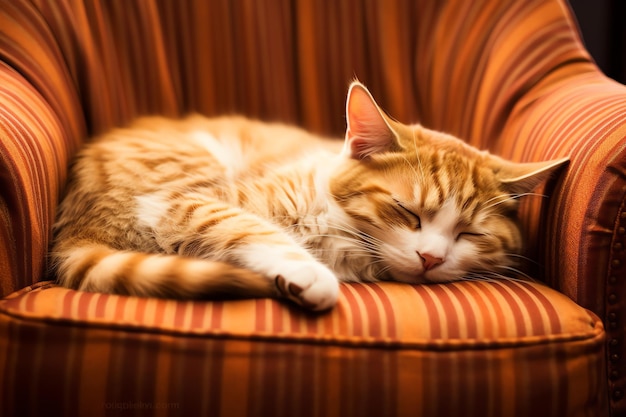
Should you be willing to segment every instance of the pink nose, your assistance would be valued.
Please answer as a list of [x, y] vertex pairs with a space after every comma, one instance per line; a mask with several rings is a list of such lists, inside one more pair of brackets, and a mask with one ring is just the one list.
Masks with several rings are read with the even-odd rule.
[[438, 266], [444, 262], [442, 258], [436, 257], [431, 255], [427, 253], [423, 253], [417, 252], [423, 263], [423, 266], [425, 270], [426, 271], [430, 270]]

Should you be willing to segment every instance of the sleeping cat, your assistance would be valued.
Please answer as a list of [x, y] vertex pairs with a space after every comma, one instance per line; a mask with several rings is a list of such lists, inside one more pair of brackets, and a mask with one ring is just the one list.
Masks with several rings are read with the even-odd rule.
[[108, 133], [85, 146], [72, 166], [66, 193], [53, 228], [52, 269], [61, 285], [86, 291], [160, 297], [193, 298], [226, 296], [249, 297], [283, 297], [315, 311], [331, 308], [338, 298], [339, 281], [365, 281], [391, 280], [409, 283], [441, 283], [476, 275], [492, 276], [507, 273], [523, 243], [515, 219], [518, 200], [565, 163], [565, 159], [542, 163], [515, 164], [466, 145], [459, 139], [415, 125], [404, 125], [386, 116], [363, 85], [355, 81], [349, 88], [346, 107], [347, 129], [344, 141], [321, 138], [297, 128], [234, 117], [206, 118], [196, 114], [180, 120], [151, 117], [140, 119], [131, 126]]

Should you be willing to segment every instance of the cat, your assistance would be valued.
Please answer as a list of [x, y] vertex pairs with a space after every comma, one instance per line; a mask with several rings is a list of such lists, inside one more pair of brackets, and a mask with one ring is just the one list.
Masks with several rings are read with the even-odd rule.
[[393, 120], [379, 106], [365, 86], [355, 80], [349, 87], [346, 104], [347, 127], [344, 141], [320, 137], [296, 127], [233, 116], [209, 118], [197, 114], [178, 119], [149, 116], [94, 139], [81, 150], [71, 167], [65, 196], [59, 206], [51, 246], [51, 269], [60, 285], [85, 291], [172, 298], [253, 297], [284, 297], [310, 310], [328, 310], [337, 302], [340, 281], [397, 281], [407, 283], [442, 283], [474, 276], [506, 275], [523, 245], [516, 219], [518, 198], [527, 194], [567, 162], [568, 158], [538, 163], [514, 163], [477, 149], [450, 135]]

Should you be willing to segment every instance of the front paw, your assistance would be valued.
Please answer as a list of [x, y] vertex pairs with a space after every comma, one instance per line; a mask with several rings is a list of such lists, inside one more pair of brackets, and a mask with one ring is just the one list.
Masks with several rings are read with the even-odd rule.
[[322, 311], [333, 307], [336, 303], [339, 291], [339, 284], [337, 279], [333, 273], [327, 268], [319, 263], [311, 262], [293, 262], [289, 268], [285, 268], [283, 272], [275, 277], [275, 283], [278, 290], [283, 297], [287, 298], [308, 309], [316, 311]]

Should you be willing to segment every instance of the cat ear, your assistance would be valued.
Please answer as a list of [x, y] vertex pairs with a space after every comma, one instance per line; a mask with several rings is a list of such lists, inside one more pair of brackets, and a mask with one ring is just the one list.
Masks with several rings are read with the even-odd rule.
[[569, 162], [569, 158], [565, 158], [543, 162], [527, 163], [516, 163], [497, 158], [497, 162], [493, 169], [497, 177], [506, 190], [514, 194], [521, 194], [530, 192], [540, 184], [556, 173], [558, 169], [564, 166]]
[[365, 86], [355, 80], [349, 88], [346, 106], [347, 127], [345, 141], [344, 152], [354, 159], [362, 160], [374, 154], [390, 150], [397, 147], [397, 135], [388, 123], [387, 118]]

